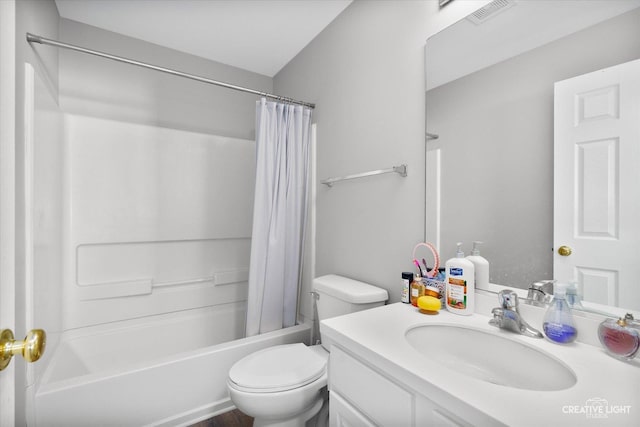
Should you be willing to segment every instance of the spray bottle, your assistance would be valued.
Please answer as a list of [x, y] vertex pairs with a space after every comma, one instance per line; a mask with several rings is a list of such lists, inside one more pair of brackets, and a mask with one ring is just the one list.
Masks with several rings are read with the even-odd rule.
[[566, 300], [566, 292], [568, 285], [561, 283], [557, 283], [554, 288], [554, 296], [543, 318], [543, 328], [545, 336], [550, 340], [556, 343], [563, 344], [567, 344], [573, 342], [577, 337], [577, 331], [570, 308]]

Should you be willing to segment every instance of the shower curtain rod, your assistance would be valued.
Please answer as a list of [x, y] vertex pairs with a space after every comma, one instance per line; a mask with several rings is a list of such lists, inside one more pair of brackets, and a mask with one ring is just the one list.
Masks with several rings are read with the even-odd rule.
[[61, 42], [36, 35], [30, 33], [26, 33], [26, 38], [29, 43], [36, 43], [68, 49], [105, 58], [129, 64], [162, 72], [173, 75], [178, 76], [243, 92], [251, 93], [259, 96], [308, 107], [314, 109], [316, 104], [305, 102], [282, 96], [272, 94], [240, 86], [218, 81], [195, 75], [138, 61], [106, 53], [85, 48]]

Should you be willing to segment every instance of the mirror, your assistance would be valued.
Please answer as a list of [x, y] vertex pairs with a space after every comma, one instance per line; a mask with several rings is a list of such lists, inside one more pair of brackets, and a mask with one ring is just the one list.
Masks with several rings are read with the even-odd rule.
[[[444, 261], [454, 255], [456, 242], [463, 242], [465, 252], [469, 254], [473, 240], [482, 241], [481, 254], [490, 261], [490, 282], [525, 289], [535, 281], [554, 278], [554, 230], [554, 197], [554, 83], [640, 58], [640, 0], [535, 1], [495, 0], [484, 8], [428, 39], [426, 45], [426, 145], [426, 240], [436, 244]], [[640, 295], [629, 297], [620, 289], [615, 289], [612, 298], [593, 293], [588, 300], [640, 311]], [[637, 185], [634, 194], [623, 196], [638, 200]], [[633, 281], [619, 285], [637, 287]]]

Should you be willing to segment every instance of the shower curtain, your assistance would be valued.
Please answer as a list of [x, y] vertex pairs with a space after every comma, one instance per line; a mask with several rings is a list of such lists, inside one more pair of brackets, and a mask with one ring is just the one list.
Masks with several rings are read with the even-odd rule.
[[306, 216], [311, 122], [311, 108], [267, 101], [263, 98], [256, 103], [256, 180], [247, 310], [246, 337], [295, 325], [298, 292], [301, 273]]

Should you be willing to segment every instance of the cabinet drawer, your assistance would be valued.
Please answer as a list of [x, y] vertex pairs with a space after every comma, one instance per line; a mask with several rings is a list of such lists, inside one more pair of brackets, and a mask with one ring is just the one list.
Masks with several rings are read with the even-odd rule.
[[337, 347], [333, 345], [330, 353], [329, 376], [329, 387], [331, 391], [336, 391], [358, 410], [366, 415], [377, 424], [384, 426], [404, 427], [412, 425], [413, 411], [413, 398], [411, 394], [375, 371], [352, 357]]

